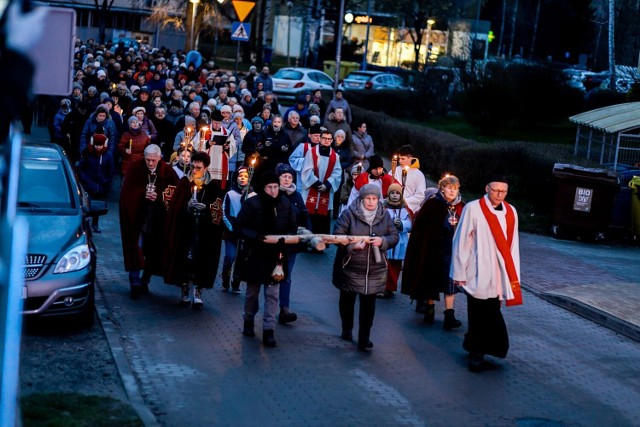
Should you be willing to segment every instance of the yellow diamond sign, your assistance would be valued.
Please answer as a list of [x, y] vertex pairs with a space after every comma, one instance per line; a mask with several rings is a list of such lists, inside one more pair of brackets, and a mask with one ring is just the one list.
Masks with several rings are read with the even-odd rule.
[[235, 0], [233, 0], [232, 3], [238, 17], [239, 21], [243, 22], [248, 15], [255, 6], [255, 2]]

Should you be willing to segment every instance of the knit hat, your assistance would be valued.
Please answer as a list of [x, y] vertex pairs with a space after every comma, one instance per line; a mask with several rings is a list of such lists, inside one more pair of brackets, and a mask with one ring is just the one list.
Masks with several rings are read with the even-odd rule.
[[136, 107], [132, 110], [132, 114], [134, 115], [139, 111], [143, 111], [141, 112], [146, 113], [146, 109], [144, 107], [140, 106], [137, 107]]
[[388, 194], [389, 194], [393, 191], [398, 191], [396, 192], [402, 193], [402, 189], [401, 185], [397, 183], [392, 183], [388, 188]]
[[260, 180], [261, 186], [263, 189], [266, 185], [274, 183], [279, 185], [279, 179], [277, 175], [273, 172], [269, 170], [263, 173]]
[[338, 129], [334, 134], [334, 138], [338, 136], [339, 135], [343, 135], [341, 136], [346, 138], [346, 134], [344, 130], [340, 129]]
[[369, 162], [370, 164], [368, 169], [367, 170], [369, 173], [374, 169], [381, 167], [384, 167], [384, 165], [382, 157], [378, 155], [374, 155], [370, 157]]
[[127, 121], [129, 126], [130, 126], [132, 122], [137, 121], [135, 122], [139, 122], [138, 118], [134, 115], [134, 116], [129, 117], [128, 121]]
[[364, 197], [368, 195], [373, 195], [377, 197], [378, 199], [382, 199], [382, 193], [381, 189], [378, 185], [372, 184], [365, 184], [364, 186], [360, 188], [359, 193], [359, 197]]
[[71, 101], [70, 100], [65, 98], [60, 101], [60, 107], [64, 109], [70, 109], [71, 105]]
[[235, 112], [233, 115], [234, 120], [235, 119], [239, 117], [239, 118], [243, 118], [243, 113], [239, 112]]
[[287, 163], [279, 163], [276, 167], [275, 171], [278, 177], [286, 173], [292, 174], [290, 175], [295, 176], [295, 172], [291, 166]]
[[192, 125], [192, 126], [196, 124], [196, 119], [191, 116], [185, 116], [185, 126], [187, 126]]
[[220, 109], [221, 112], [225, 111], [230, 113], [232, 112], [232, 108], [228, 105], [223, 105]]
[[97, 77], [106, 77], [106, 73], [103, 69], [97, 71]]
[[244, 109], [241, 105], [237, 104], [233, 106], [232, 111], [235, 112], [240, 112], [244, 113]]
[[255, 117], [253, 117], [250, 122], [252, 123], [250, 124], [256, 123], [260, 123], [260, 125], [264, 125], [264, 123], [263, 119], [257, 116]]
[[82, 91], [83, 87], [82, 84], [78, 83], [74, 83], [73, 85], [73, 89], [78, 89]]

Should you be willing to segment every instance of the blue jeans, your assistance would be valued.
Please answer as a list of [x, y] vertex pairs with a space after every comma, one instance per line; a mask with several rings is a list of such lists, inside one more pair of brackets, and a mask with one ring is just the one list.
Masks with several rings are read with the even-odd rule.
[[290, 304], [291, 276], [293, 268], [297, 257], [297, 253], [291, 253], [288, 255], [287, 272], [285, 279], [280, 283], [279, 300], [279, 306], [288, 308]]
[[224, 240], [224, 249], [225, 251], [223, 261], [223, 267], [222, 269], [223, 275], [228, 272], [230, 272], [237, 255], [237, 240], [233, 239], [228, 240]]

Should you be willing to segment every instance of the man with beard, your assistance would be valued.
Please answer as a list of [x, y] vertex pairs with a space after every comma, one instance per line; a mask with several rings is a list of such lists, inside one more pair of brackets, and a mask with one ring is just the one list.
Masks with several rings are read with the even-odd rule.
[[123, 181], [120, 196], [120, 226], [125, 269], [128, 273], [130, 286], [131, 298], [137, 298], [142, 293], [148, 293], [148, 285], [152, 275], [163, 275], [163, 249], [165, 222], [167, 210], [165, 200], [168, 196], [167, 187], [177, 185], [178, 179], [175, 173], [169, 165], [162, 161], [162, 153], [159, 146], [152, 144], [144, 149], [144, 159], [131, 164], [126, 176]]
[[[167, 284], [181, 286], [181, 303], [186, 304], [192, 302], [194, 308], [199, 308], [203, 306], [202, 290], [213, 288], [219, 261], [223, 228], [223, 213], [222, 208], [224, 193], [217, 181], [213, 180], [207, 170], [210, 160], [209, 156], [203, 152], [195, 152], [191, 160], [192, 168], [180, 180], [172, 196], [167, 221], [164, 260], [166, 267], [164, 279]], [[193, 300], [190, 299], [189, 282], [193, 283]]]

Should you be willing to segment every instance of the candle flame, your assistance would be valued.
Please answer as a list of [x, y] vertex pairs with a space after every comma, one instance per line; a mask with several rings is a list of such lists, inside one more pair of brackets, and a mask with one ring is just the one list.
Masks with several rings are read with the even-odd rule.
[[405, 166], [404, 169], [405, 172], [409, 170], [409, 166]]
[[256, 160], [254, 157], [253, 160], [251, 162], [251, 166], [253, 166], [255, 164]]

